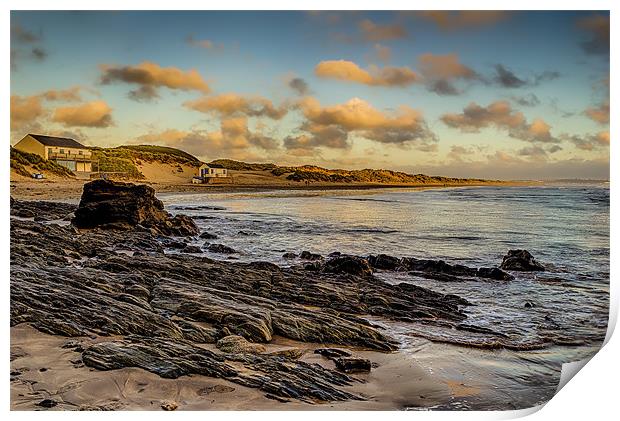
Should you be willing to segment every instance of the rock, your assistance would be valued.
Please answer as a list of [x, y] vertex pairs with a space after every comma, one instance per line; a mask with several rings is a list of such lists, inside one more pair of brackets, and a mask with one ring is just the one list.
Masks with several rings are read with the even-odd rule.
[[316, 260], [321, 260], [324, 258], [319, 254], [312, 253], [308, 251], [302, 251], [299, 256], [300, 259], [305, 260], [315, 261]]
[[291, 348], [289, 349], [281, 350], [268, 353], [268, 355], [272, 356], [281, 357], [288, 359], [296, 360], [300, 358], [304, 355], [305, 351], [305, 350], [298, 348]]
[[531, 308], [535, 306], [535, 304], [531, 302], [529, 302], [529, 301], [525, 303], [524, 306], [526, 308]]
[[174, 379], [186, 375], [197, 374], [217, 378], [222, 378], [243, 386], [260, 389], [266, 393], [286, 399], [299, 399], [309, 403], [354, 400], [364, 400], [364, 398], [339, 388], [352, 385], [355, 380], [345, 374], [314, 364], [291, 360], [283, 361], [281, 357], [259, 354], [240, 353], [218, 354], [193, 345], [189, 342], [157, 338], [133, 336], [129, 339], [96, 343], [83, 352], [82, 359], [86, 365], [101, 370], [111, 370], [129, 367], [138, 367], [166, 378]]
[[380, 254], [375, 256], [372, 255], [367, 258], [368, 261], [371, 266], [376, 269], [389, 270], [397, 270], [400, 265], [400, 259], [395, 257], [384, 254]]
[[11, 216], [16, 216], [24, 218], [34, 218], [38, 221], [64, 220], [67, 216], [72, 214], [77, 207], [76, 205], [67, 203], [42, 201], [30, 201], [14, 200], [11, 201], [11, 207], [10, 212]]
[[187, 245], [181, 250], [183, 253], [200, 254], [204, 251], [199, 247], [194, 245]]
[[281, 256], [285, 259], [293, 259], [297, 258], [297, 256], [296, 254], [291, 252], [286, 252], [288, 253], [285, 253]]
[[337, 369], [346, 373], [366, 372], [370, 372], [371, 368], [371, 364], [370, 360], [361, 358], [352, 358], [345, 357], [341, 358], [338, 358], [334, 360]]
[[330, 359], [334, 359], [342, 357], [350, 357], [351, 353], [347, 351], [341, 349], [333, 348], [319, 348], [314, 350], [314, 353], [322, 355]]
[[46, 408], [50, 408], [54, 407], [58, 405], [58, 403], [56, 400], [52, 399], [45, 399], [35, 404], [38, 406]]
[[191, 218], [184, 215], [177, 215], [173, 217], [165, 211], [163, 203], [155, 197], [154, 189], [149, 186], [103, 180], [96, 180], [85, 184], [79, 206], [74, 212], [75, 216], [71, 221], [76, 228], [89, 229], [97, 227], [111, 229], [133, 229], [139, 225], [148, 228], [151, 232], [166, 235], [190, 236], [198, 234], [199, 230]]
[[161, 404], [161, 408], [166, 411], [173, 411], [177, 409], [178, 408], [178, 404], [176, 402], [170, 401], [166, 401]]
[[218, 237], [218, 236], [214, 234], [207, 231], [205, 231], [201, 233], [199, 237], [202, 239], [217, 239]]
[[222, 244], [212, 243], [207, 246], [207, 250], [213, 253], [230, 254], [238, 253], [236, 250], [228, 246]]
[[248, 342], [244, 337], [235, 335], [230, 335], [232, 336], [227, 336], [217, 341], [216, 346], [219, 349], [223, 352], [230, 353], [248, 353], [255, 354], [264, 353], [267, 349], [262, 345]]
[[509, 250], [507, 254], [503, 258], [501, 268], [505, 270], [522, 271], [545, 271], [545, 267], [537, 261], [534, 258], [527, 250]]
[[514, 280], [514, 276], [513, 276], [506, 272], [498, 268], [478, 268], [477, 274], [479, 277], [505, 281], [509, 281]]
[[359, 257], [343, 255], [329, 259], [322, 267], [322, 271], [327, 273], [348, 274], [359, 276], [372, 276], [372, 270], [367, 260]]

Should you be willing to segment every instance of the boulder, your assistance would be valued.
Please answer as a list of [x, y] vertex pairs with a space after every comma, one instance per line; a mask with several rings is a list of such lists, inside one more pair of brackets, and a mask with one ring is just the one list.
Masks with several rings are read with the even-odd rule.
[[372, 366], [371, 362], [367, 359], [351, 357], [352, 358], [344, 357], [335, 360], [335, 364], [337, 369], [346, 373], [369, 372]]
[[186, 245], [181, 251], [184, 253], [199, 254], [203, 252], [203, 251], [200, 247], [193, 245]]
[[478, 269], [477, 275], [482, 278], [486, 278], [498, 280], [509, 281], [514, 280], [514, 276], [513, 276], [506, 272], [498, 268], [483, 268]]
[[205, 231], [206, 232], [202, 232], [199, 237], [202, 239], [216, 239], [218, 238], [217, 235], [213, 234], [209, 232]]
[[300, 259], [314, 261], [323, 259], [323, 257], [319, 254], [312, 253], [308, 251], [302, 251], [299, 256]]
[[236, 250], [228, 246], [221, 244], [214, 243], [207, 246], [207, 250], [213, 253], [229, 254], [233, 254], [238, 252]]
[[285, 259], [293, 259], [297, 258], [297, 256], [296, 254], [291, 252], [286, 252], [288, 253], [284, 253], [282, 257]]
[[545, 267], [537, 261], [534, 258], [527, 250], [509, 250], [507, 254], [503, 258], [501, 268], [505, 270], [522, 271], [545, 271]]
[[325, 356], [326, 358], [333, 359], [344, 357], [350, 357], [351, 353], [347, 351], [341, 349], [335, 348], [319, 348], [314, 350], [314, 353], [317, 354]]
[[149, 186], [105, 180], [96, 180], [85, 184], [79, 205], [71, 222], [76, 228], [87, 228], [134, 229], [139, 225], [148, 229], [155, 234], [168, 235], [189, 236], [198, 234], [199, 230], [191, 218], [184, 215], [177, 215], [173, 217], [165, 211], [163, 203], [155, 197], [155, 190]]
[[237, 353], [242, 353], [257, 354], [264, 353], [267, 349], [262, 345], [249, 342], [244, 337], [236, 335], [232, 335], [221, 338], [216, 344], [216, 347], [223, 352], [236, 354]]
[[368, 261], [371, 266], [376, 269], [387, 270], [395, 270], [401, 265], [400, 259], [395, 257], [384, 254], [380, 254], [376, 256], [372, 255], [368, 257]]
[[372, 275], [372, 269], [366, 259], [354, 256], [340, 255], [342, 256], [335, 257], [327, 261], [322, 267], [322, 271], [327, 273], [348, 274], [359, 276], [368, 276]]

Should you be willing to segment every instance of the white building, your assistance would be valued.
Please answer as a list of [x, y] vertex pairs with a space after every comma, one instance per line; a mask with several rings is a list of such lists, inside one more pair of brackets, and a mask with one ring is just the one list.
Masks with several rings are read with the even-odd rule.
[[203, 164], [199, 169], [199, 177], [205, 180], [211, 178], [223, 178], [228, 177], [228, 170], [220, 166], [214, 165]]

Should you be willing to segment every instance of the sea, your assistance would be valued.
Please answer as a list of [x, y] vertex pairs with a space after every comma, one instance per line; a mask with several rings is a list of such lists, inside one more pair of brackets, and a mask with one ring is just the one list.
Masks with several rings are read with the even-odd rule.
[[[169, 211], [193, 216], [201, 229], [217, 235], [217, 239], [205, 241], [228, 245], [239, 252], [233, 256], [204, 252], [213, 259], [233, 259], [243, 261], [267, 261], [285, 266], [300, 262], [283, 258], [284, 253], [299, 253], [305, 250], [326, 256], [334, 251], [361, 256], [382, 253], [394, 256], [433, 259], [475, 267], [498, 267], [509, 249], [526, 249], [548, 269], [544, 272], [513, 272], [514, 281], [499, 281], [465, 278], [452, 282], [421, 278], [405, 272], [377, 272], [376, 276], [388, 283], [407, 282], [436, 291], [462, 296], [473, 304], [464, 308], [468, 324], [503, 333], [502, 345], [494, 347], [488, 335], [432, 325], [372, 320], [383, 325], [401, 342], [401, 350], [417, 356], [423, 349], [432, 350], [439, 344], [452, 344], [455, 358], [463, 358], [480, 377], [490, 370], [499, 376], [503, 369], [507, 389], [521, 387], [525, 391], [523, 401], [513, 402], [514, 407], [542, 402], [554, 393], [562, 363], [591, 357], [600, 347], [606, 335], [609, 309], [610, 238], [609, 183], [572, 184], [568, 183], [509, 187], [499, 186], [408, 189], [250, 191], [246, 192], [159, 195]], [[449, 409], [481, 409], [465, 397], [454, 401]], [[506, 403], [499, 394], [493, 396], [499, 409], [506, 409]], [[482, 409], [495, 409], [487, 398]], [[495, 390], [503, 384], [495, 379], [492, 383]], [[489, 361], [503, 361], [490, 369]], [[419, 357], [429, 363], [428, 352]]]

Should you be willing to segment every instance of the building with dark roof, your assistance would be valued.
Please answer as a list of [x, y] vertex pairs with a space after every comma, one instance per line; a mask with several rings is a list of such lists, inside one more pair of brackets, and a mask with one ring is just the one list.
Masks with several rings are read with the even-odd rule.
[[75, 172], [92, 172], [92, 153], [89, 149], [75, 140], [70, 138], [58, 137], [34, 134], [28, 134], [15, 145], [14, 148], [21, 151], [38, 155], [44, 159], [53, 161]]

